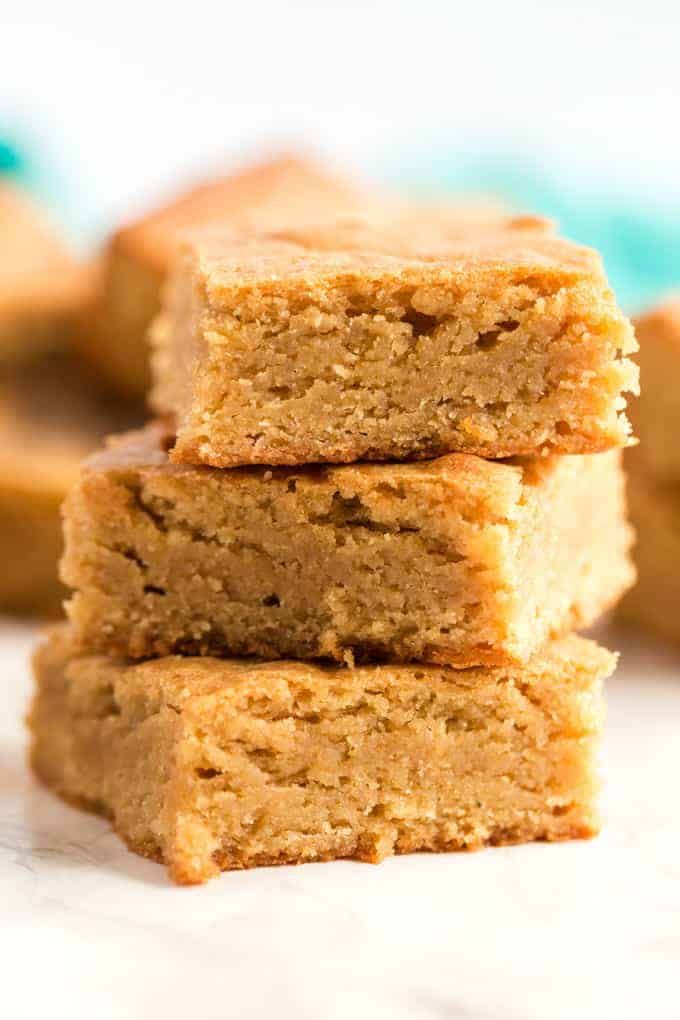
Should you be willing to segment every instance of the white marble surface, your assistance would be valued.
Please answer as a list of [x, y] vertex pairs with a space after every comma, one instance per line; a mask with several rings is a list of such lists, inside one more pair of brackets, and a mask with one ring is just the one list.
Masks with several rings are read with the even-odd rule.
[[611, 645], [625, 648], [623, 663], [609, 687], [609, 723], [605, 752], [607, 825], [601, 837], [592, 842], [502, 849], [468, 855], [416, 856], [390, 860], [378, 867], [347, 862], [227, 874], [200, 889], [173, 888], [161, 867], [128, 854], [104, 822], [62, 805], [37, 785], [26, 769], [23, 717], [30, 685], [26, 660], [35, 632], [8, 624], [0, 625], [0, 659], [3, 668], [0, 725], [0, 1014], [8, 1020], [155, 1020], [202, 1020], [392, 1018], [472, 1018], [476, 1020], [568, 1020], [590, 1018], [679, 1018], [680, 932], [680, 655], [613, 633], [605, 635]]

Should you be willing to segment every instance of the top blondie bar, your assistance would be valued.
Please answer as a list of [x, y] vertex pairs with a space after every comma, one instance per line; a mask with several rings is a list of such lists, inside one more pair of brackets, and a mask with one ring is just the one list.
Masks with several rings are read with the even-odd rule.
[[316, 228], [297, 228], [258, 238], [199, 236], [186, 246], [152, 332], [155, 410], [175, 422], [177, 438], [171, 459], [223, 467], [248, 464], [292, 465], [305, 463], [424, 458], [459, 451], [495, 458], [544, 452], [587, 453], [628, 444], [630, 433], [623, 392], [637, 390], [637, 369], [626, 356], [637, 349], [632, 327], [617, 305], [597, 253], [556, 237], [544, 221], [525, 217], [466, 222], [420, 209], [381, 223], [357, 220]]

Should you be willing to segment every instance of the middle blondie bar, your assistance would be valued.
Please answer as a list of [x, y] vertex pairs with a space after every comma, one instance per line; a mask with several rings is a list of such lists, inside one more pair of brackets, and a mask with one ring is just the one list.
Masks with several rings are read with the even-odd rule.
[[86, 463], [80, 482], [66, 502], [63, 580], [76, 590], [68, 608], [80, 649], [140, 658], [175, 653], [358, 660], [422, 661], [461, 666], [525, 661], [551, 635], [590, 623], [626, 589], [632, 578], [619, 451], [581, 457], [557, 456], [500, 463], [458, 453], [427, 462], [300, 469], [241, 468], [230, 471], [170, 463], [166, 450], [173, 438], [156, 425], [126, 436]]

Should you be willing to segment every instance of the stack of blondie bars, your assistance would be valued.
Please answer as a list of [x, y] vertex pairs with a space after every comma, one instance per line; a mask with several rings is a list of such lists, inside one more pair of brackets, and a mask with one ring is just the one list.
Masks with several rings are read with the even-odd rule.
[[32, 714], [34, 767], [59, 794], [109, 815], [130, 848], [165, 861], [177, 882], [201, 882], [221, 869], [347, 857], [376, 861], [390, 854], [588, 836], [597, 830], [595, 759], [602, 718], [602, 681], [614, 667], [615, 656], [571, 631], [589, 625], [621, 596], [632, 580], [619, 448], [629, 441], [622, 393], [636, 386], [631, 326], [618, 309], [597, 255], [558, 238], [541, 220], [493, 218], [485, 223], [405, 210], [384, 221], [355, 218], [317, 228], [299, 225], [271, 234], [205, 232], [186, 244], [153, 331], [155, 424], [117, 439], [87, 463], [66, 504], [63, 578], [73, 589], [68, 626], [57, 630], [36, 654], [37, 693]]

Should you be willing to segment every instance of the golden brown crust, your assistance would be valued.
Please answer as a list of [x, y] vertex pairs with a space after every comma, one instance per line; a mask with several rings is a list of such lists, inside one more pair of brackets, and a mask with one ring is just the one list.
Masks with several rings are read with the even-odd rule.
[[[261, 854], [247, 863], [235, 857], [219, 853], [215, 854], [212, 862], [197, 869], [195, 863], [180, 859], [167, 861], [153, 849], [149, 851], [143, 846], [136, 846], [126, 841], [124, 837], [117, 833], [127, 844], [128, 849], [140, 855], [167, 865], [171, 879], [178, 885], [191, 886], [203, 884], [215, 877], [222, 871], [238, 871], [256, 867], [296, 866], [312, 863], [327, 863], [334, 860], [352, 860], [368, 864], [379, 865], [386, 857], [380, 855], [375, 848], [358, 846], [353, 853], [340, 856], [329, 853], [318, 853], [313, 856], [301, 858], [291, 854], [281, 854], [275, 855]], [[435, 839], [427, 846], [422, 846], [415, 840], [395, 846], [393, 856], [400, 856], [415, 853], [475, 853], [491, 847], [514, 846], [532, 842], [552, 843], [596, 838], [602, 828], [599, 818], [594, 814], [591, 818], [570, 826], [560, 826], [557, 831], [547, 831], [537, 834], [534, 826], [530, 825], [512, 830], [500, 830], [487, 840], [462, 844], [457, 840]]]
[[[609, 436], [597, 439], [570, 434], [558, 435], [537, 448], [531, 441], [465, 441], [465, 455], [477, 456], [481, 459], [506, 460], [511, 458], [562, 455], [585, 455], [603, 453], [620, 446], [635, 445], [637, 441], [620, 430]], [[249, 446], [244, 446], [236, 453], [215, 452], [214, 447], [206, 455], [206, 443], [200, 439], [187, 438], [170, 450], [171, 462], [185, 465], [208, 464], [221, 469], [269, 463], [274, 467], [296, 467], [322, 463], [318, 445], [297, 440], [294, 451], [263, 455], [252, 458]], [[438, 460], [446, 455], [448, 443], [423, 444], [419, 449], [406, 454], [401, 446], [389, 450], [383, 445], [378, 456], [373, 456], [359, 443], [336, 443], [331, 450], [323, 455], [323, 464], [348, 465], [367, 459], [378, 463], [403, 460], [412, 462]]]
[[[489, 461], [464, 453], [450, 453], [435, 459], [421, 458], [413, 464], [406, 463], [358, 464], [336, 469], [322, 465], [301, 465], [297, 474], [323, 478], [360, 477], [384, 481], [390, 485], [413, 479], [426, 480], [444, 477], [448, 483], [457, 487], [462, 495], [471, 484], [481, 485], [492, 495], [498, 495], [505, 490], [504, 479], [511, 478], [522, 480], [526, 473], [529, 484], [537, 484], [555, 469], [559, 462], [558, 457], [528, 458], [514, 458], [505, 463]], [[128, 466], [156, 468], [161, 467], [174, 474], [181, 474], [185, 466], [174, 462], [171, 456], [174, 434], [166, 422], [154, 421], [140, 429], [109, 437], [103, 450], [92, 453], [83, 463], [82, 471], [94, 473]], [[287, 477], [292, 473], [280, 467], [253, 466], [245, 468], [233, 477], [259, 477], [266, 473], [276, 477]], [[205, 465], [186, 465], [200, 477], [220, 477], [220, 471]]]
[[[484, 234], [510, 234], [518, 240], [524, 235], [549, 235], [555, 233], [552, 221], [536, 216], [514, 216], [503, 209], [474, 203], [449, 204], [417, 203], [384, 209], [379, 206], [360, 215], [340, 218], [329, 224], [307, 223], [287, 224], [284, 229], [262, 232], [261, 241], [282, 243], [313, 251], [336, 252], [372, 252], [404, 257], [433, 258], [446, 255], [451, 246]], [[216, 238], [218, 245], [225, 242], [225, 235]], [[257, 240], [250, 237], [244, 241], [257, 244]]]
[[[70, 806], [106, 819], [111, 823], [113, 830], [130, 851], [146, 859], [167, 866], [170, 877], [175, 884], [185, 886], [201, 885], [213, 878], [222, 871], [241, 871], [256, 867], [298, 866], [309, 863], [324, 863], [341, 859], [378, 865], [386, 858], [377, 853], [375, 847], [357, 846], [355, 853], [342, 857], [329, 853], [319, 853], [311, 857], [301, 858], [292, 854], [259, 854], [247, 862], [235, 856], [216, 852], [209, 862], [202, 861], [197, 868], [196, 861], [182, 857], [167, 859], [159, 847], [146, 842], [135, 842], [119, 829], [104, 806], [80, 796], [74, 796], [55, 786], [49, 776], [42, 774], [40, 766], [32, 755], [30, 764], [36, 777], [65, 803]], [[475, 853], [490, 847], [514, 846], [529, 842], [562, 842], [595, 838], [601, 830], [600, 816], [593, 814], [570, 826], [562, 826], [556, 831], [547, 831], [537, 835], [534, 827], [528, 826], [524, 829], [500, 830], [487, 840], [462, 844], [454, 840], [433, 840], [431, 846], [421, 847], [417, 841], [403, 842], [395, 846], [393, 855], [398, 856], [414, 853]]]
[[[232, 307], [236, 293], [244, 303], [251, 287], [264, 297], [304, 291], [304, 300], [323, 308], [329, 282], [338, 287], [397, 280], [405, 286], [447, 285], [464, 290], [487, 286], [491, 280], [495, 287], [509, 286], [534, 275], [546, 293], [556, 286], [567, 286], [576, 280], [588, 281], [598, 288], [607, 285], [601, 259], [595, 251], [550, 235], [542, 230], [514, 231], [511, 219], [484, 230], [468, 227], [448, 237], [446, 229], [434, 225], [420, 238], [368, 227], [358, 235], [364, 248], [349, 246], [342, 229], [327, 228], [325, 236], [313, 230], [290, 232], [298, 242], [245, 238], [235, 235], [202, 237], [186, 244], [197, 264], [197, 271], [207, 289], [212, 307]], [[321, 235], [330, 246], [315, 249], [303, 241], [319, 242]], [[335, 232], [340, 247], [333, 247]]]

